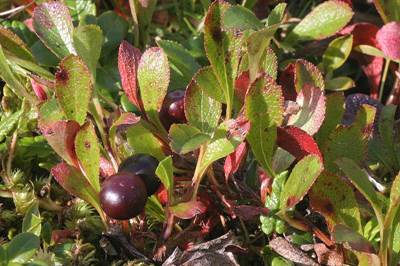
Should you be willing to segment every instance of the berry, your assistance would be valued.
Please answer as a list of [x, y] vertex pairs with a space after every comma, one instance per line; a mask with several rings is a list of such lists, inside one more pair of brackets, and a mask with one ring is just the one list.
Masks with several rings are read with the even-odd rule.
[[372, 98], [365, 94], [357, 93], [353, 94], [351, 94], [346, 97], [345, 104], [345, 110], [342, 121], [342, 124], [347, 125], [351, 125], [354, 121], [356, 117], [356, 115], [361, 106], [361, 105], [366, 104], [375, 107], [377, 110], [375, 118], [374, 126], [375, 126], [377, 121], [378, 121], [381, 110], [383, 107], [382, 103], [377, 100]]
[[160, 186], [160, 182], [158, 178], [155, 173], [156, 169], [158, 165], [158, 160], [150, 155], [142, 154], [137, 154], [129, 157], [120, 164], [119, 168], [119, 172], [122, 173], [126, 172], [140, 177], [144, 183], [147, 189], [148, 196], [154, 194]]
[[141, 178], [135, 175], [124, 172], [125, 173], [118, 173], [110, 177], [103, 183], [100, 196], [101, 207], [108, 216], [114, 219], [121, 220], [131, 219], [141, 213], [145, 206], [147, 199], [147, 191], [144, 183]]
[[184, 112], [184, 94], [186, 93], [182, 90], [174, 90], [176, 91], [169, 92], [165, 98], [160, 113], [160, 118], [165, 128], [169, 129], [172, 124], [177, 123], [184, 123], [187, 121], [186, 120]]

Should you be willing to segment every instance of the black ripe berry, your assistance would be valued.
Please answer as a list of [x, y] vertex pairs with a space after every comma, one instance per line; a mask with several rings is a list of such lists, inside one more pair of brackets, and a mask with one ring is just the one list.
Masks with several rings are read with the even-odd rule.
[[184, 112], [184, 94], [186, 93], [182, 90], [174, 90], [176, 91], [169, 92], [165, 98], [160, 113], [160, 118], [165, 128], [169, 129], [172, 124], [177, 123], [184, 123], [187, 121], [186, 120]]
[[156, 192], [160, 185], [160, 182], [158, 178], [155, 173], [157, 167], [159, 163], [157, 159], [149, 155], [143, 154], [137, 154], [129, 157], [120, 164], [119, 169], [119, 173], [124, 173], [124, 172], [135, 175], [140, 177], [146, 186], [148, 195], [150, 196]]
[[101, 207], [108, 216], [114, 219], [123, 220], [133, 218], [142, 212], [145, 206], [147, 199], [147, 191], [144, 183], [140, 177], [127, 173], [117, 173], [104, 181], [101, 189], [100, 196]]

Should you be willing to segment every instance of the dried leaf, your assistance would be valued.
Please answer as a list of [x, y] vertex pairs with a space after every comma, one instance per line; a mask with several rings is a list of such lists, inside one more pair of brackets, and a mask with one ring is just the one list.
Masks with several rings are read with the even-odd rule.
[[277, 253], [283, 257], [293, 262], [298, 263], [303, 265], [318, 266], [318, 264], [311, 259], [308, 255], [293, 245], [284, 238], [282, 237], [276, 237], [269, 242], [269, 247]]

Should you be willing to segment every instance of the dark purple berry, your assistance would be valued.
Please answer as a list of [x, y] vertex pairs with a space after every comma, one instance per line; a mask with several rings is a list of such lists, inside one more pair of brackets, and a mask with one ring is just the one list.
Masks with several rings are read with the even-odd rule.
[[347, 125], [351, 125], [354, 121], [357, 113], [361, 106], [361, 105], [366, 104], [372, 106], [376, 108], [376, 111], [375, 122], [378, 120], [381, 110], [383, 107], [382, 103], [377, 100], [372, 98], [369, 96], [365, 94], [359, 93], [354, 93], [356, 94], [351, 94], [346, 97], [345, 104], [345, 110], [342, 121], [342, 124]]
[[144, 183], [139, 176], [124, 172], [126, 173], [118, 173], [108, 178], [103, 182], [100, 197], [101, 207], [108, 216], [114, 219], [123, 220], [129, 219], [135, 217], [143, 211], [147, 200], [147, 191]]
[[155, 193], [160, 186], [160, 182], [158, 178], [155, 173], [157, 167], [159, 163], [157, 159], [149, 155], [143, 154], [137, 154], [129, 157], [120, 164], [119, 169], [120, 173], [126, 172], [140, 177], [145, 184], [147, 189], [147, 192], [149, 196]]
[[182, 90], [174, 90], [176, 91], [169, 92], [165, 98], [160, 113], [160, 118], [165, 128], [169, 129], [172, 124], [177, 123], [185, 123], [186, 121], [184, 110], [184, 96], [185, 92]]

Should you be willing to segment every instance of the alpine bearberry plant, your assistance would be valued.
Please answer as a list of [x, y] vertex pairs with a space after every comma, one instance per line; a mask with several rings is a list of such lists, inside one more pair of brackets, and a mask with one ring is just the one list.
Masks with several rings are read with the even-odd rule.
[[5, 0], [0, 3], [0, 76], [1, 98], [0, 121], [0, 265], [360, 265], [398, 265], [400, 261], [400, 123], [398, 107], [400, 100], [400, 8], [398, 1], [352, 1], [326, 0], [273, 1], [255, 0], [231, 1], [108, 0], [44, 1]]

